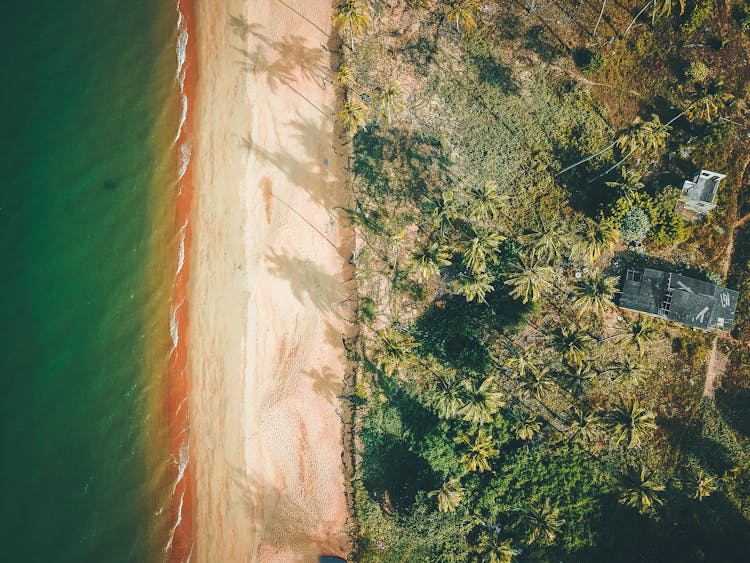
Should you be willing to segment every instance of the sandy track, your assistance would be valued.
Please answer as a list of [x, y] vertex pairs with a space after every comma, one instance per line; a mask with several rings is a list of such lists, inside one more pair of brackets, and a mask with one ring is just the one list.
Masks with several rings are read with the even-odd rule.
[[199, 65], [195, 144], [196, 186], [190, 292], [191, 453], [196, 479], [194, 562], [261, 561], [314, 561], [320, 553], [345, 554], [347, 511], [342, 464], [341, 423], [336, 409], [346, 366], [341, 334], [349, 332], [346, 283], [351, 236], [332, 209], [347, 202], [342, 166], [333, 150], [332, 114], [335, 103], [333, 88], [323, 89], [321, 77], [332, 62], [320, 43], [327, 44], [331, 5], [326, 0], [197, 2]]

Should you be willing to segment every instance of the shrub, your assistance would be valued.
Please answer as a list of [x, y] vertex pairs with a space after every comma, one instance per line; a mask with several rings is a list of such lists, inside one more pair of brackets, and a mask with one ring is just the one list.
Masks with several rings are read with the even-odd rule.
[[650, 223], [650, 230], [648, 235], [653, 243], [662, 246], [667, 246], [685, 240], [687, 236], [687, 228], [681, 215], [675, 210], [680, 191], [673, 187], [667, 186], [654, 197], [641, 192], [619, 198], [610, 210], [612, 220], [621, 222], [630, 209], [636, 207], [642, 209], [646, 214]]
[[579, 48], [574, 51], [573, 56], [575, 64], [584, 72], [595, 72], [603, 68], [605, 60], [602, 54], [598, 52], [595, 52], [585, 48]]
[[715, 9], [713, 0], [704, 0], [694, 6], [693, 11], [687, 21], [682, 26], [683, 31], [689, 33], [695, 31], [701, 27], [710, 16]]
[[709, 75], [709, 70], [707, 66], [703, 62], [697, 61], [692, 61], [689, 66], [687, 70], [686, 75], [688, 79], [697, 82], [705, 82]]
[[647, 214], [642, 208], [633, 206], [623, 216], [621, 220], [621, 230], [623, 237], [626, 241], [635, 241], [640, 240], [646, 237], [651, 228], [651, 223]]
[[723, 280], [721, 276], [717, 273], [713, 271], [708, 271], [707, 273], [706, 271], [706, 276], [707, 280], [716, 285], [721, 285], [723, 284]]

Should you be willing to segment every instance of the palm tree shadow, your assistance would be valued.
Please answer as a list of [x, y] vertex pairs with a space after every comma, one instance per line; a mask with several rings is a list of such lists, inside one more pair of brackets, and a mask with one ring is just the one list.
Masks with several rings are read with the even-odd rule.
[[326, 366], [320, 370], [316, 369], [311, 369], [303, 374], [312, 381], [313, 390], [330, 404], [332, 404], [336, 398], [340, 396], [342, 388], [342, 378], [332, 371], [330, 367]]
[[327, 118], [321, 117], [318, 121], [304, 117], [298, 112], [296, 118], [287, 124], [294, 129], [293, 135], [288, 139], [290, 144], [294, 143], [303, 148], [305, 158], [299, 158], [294, 152], [299, 154], [303, 151], [291, 151], [284, 148], [274, 151], [270, 151], [261, 147], [255, 146], [255, 153], [262, 159], [272, 164], [279, 170], [284, 173], [288, 180], [295, 185], [303, 188], [308, 194], [311, 201], [329, 210], [340, 203], [332, 200], [332, 194], [336, 185], [341, 180], [337, 176], [337, 169], [328, 166], [330, 153], [326, 153], [327, 148], [322, 140], [327, 140], [329, 134]]
[[277, 277], [288, 281], [294, 296], [300, 304], [304, 305], [309, 302], [322, 312], [331, 312], [338, 301], [343, 299], [343, 289], [340, 281], [334, 276], [322, 270], [319, 265], [311, 260], [292, 257], [277, 253], [273, 248], [266, 256], [271, 274]]
[[263, 35], [259, 33], [258, 29], [262, 28], [263, 26], [259, 24], [251, 24], [242, 16], [236, 16], [230, 15], [230, 27], [235, 34], [243, 41], [247, 40], [248, 35], [252, 35], [258, 38], [267, 39]]
[[[267, 83], [274, 94], [280, 86], [288, 87], [304, 98], [294, 85], [300, 79], [324, 80], [329, 68], [323, 63], [323, 52], [321, 48], [307, 46], [305, 37], [297, 35], [290, 35], [278, 40], [272, 40], [258, 31], [258, 26], [249, 24], [245, 20], [233, 16], [229, 24], [244, 41], [249, 34], [258, 39], [258, 43], [251, 51], [244, 47], [233, 47], [241, 56], [241, 60], [237, 62], [243, 71], [256, 74], [265, 74]], [[312, 103], [309, 99], [305, 98], [308, 102]]]

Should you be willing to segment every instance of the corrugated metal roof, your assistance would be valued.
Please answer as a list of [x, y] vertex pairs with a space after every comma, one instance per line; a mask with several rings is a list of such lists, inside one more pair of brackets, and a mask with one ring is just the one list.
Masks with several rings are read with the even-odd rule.
[[621, 307], [665, 318], [669, 320], [705, 330], [712, 328], [731, 329], [734, 319], [738, 297], [737, 291], [721, 287], [706, 281], [698, 280], [678, 274], [646, 268], [641, 271], [628, 270], [625, 278], [620, 303]]

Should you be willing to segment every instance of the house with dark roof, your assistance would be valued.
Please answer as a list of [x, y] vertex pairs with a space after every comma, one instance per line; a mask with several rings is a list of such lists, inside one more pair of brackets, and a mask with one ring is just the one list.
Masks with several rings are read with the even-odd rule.
[[707, 282], [684, 276], [680, 274], [646, 268], [642, 270], [628, 269], [625, 276], [620, 301], [621, 308], [673, 321], [706, 331], [714, 329], [731, 330], [734, 320], [739, 292]]

